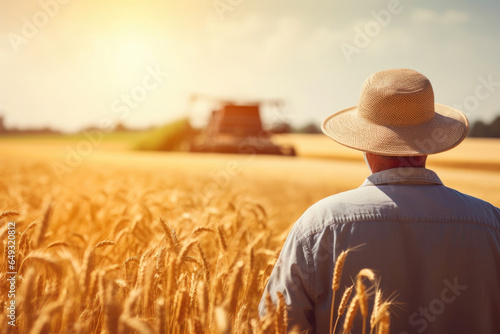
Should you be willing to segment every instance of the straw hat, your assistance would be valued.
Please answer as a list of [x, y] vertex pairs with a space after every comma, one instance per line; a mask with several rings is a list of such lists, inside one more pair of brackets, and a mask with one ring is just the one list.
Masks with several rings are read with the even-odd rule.
[[323, 122], [322, 129], [325, 134], [335, 141], [345, 146], [358, 150], [388, 156], [414, 156], [431, 154], [446, 151], [458, 145], [466, 137], [469, 126], [468, 120], [462, 112], [447, 106], [435, 103], [433, 89], [429, 80], [423, 75], [411, 69], [392, 69], [375, 73], [366, 80], [362, 88], [358, 106], [346, 109], [332, 115]]

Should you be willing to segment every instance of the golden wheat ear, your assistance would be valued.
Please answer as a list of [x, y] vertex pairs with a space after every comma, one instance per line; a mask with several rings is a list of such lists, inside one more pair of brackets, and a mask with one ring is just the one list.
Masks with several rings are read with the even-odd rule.
[[[330, 316], [330, 322], [329, 333], [335, 333], [336, 324], [333, 326], [333, 322], [335, 311], [335, 299], [336, 291], [340, 288], [340, 284], [343, 270], [345, 262], [349, 253], [356, 251], [361, 249], [365, 244], [361, 244], [354, 247], [350, 247], [344, 251], [342, 251], [338, 257], [337, 257], [333, 273], [332, 280], [332, 298]], [[338, 316], [336, 322], [338, 321]]]
[[350, 298], [354, 288], [354, 285], [349, 286], [351, 287], [346, 288], [342, 297], [341, 301], [339, 305], [339, 308], [337, 312], [337, 318], [334, 325], [332, 333], [335, 333], [340, 317], [344, 314], [347, 308], [349, 301]]
[[3, 218], [15, 217], [20, 215], [19, 212], [13, 211], [5, 211], [0, 214], [0, 220], [5, 219]]
[[335, 304], [335, 296], [336, 292], [339, 288], [344, 265], [348, 254], [350, 250], [346, 250], [341, 252], [336, 261], [333, 273], [332, 280], [332, 296], [330, 316], [330, 322], [329, 333], [333, 333], [334, 329], [333, 327], [333, 323]]
[[351, 330], [353, 326], [354, 320], [355, 317], [359, 309], [359, 306], [358, 295], [356, 294], [349, 305], [344, 322], [343, 329], [343, 333], [346, 334], [350, 333]]

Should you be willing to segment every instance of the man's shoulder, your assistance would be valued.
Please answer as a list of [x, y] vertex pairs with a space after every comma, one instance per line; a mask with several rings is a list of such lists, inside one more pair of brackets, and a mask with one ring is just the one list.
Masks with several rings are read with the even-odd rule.
[[473, 204], [479, 205], [489, 209], [495, 210], [500, 212], [500, 208], [499, 208], [488, 202], [480, 198], [461, 192], [458, 190], [449, 187], [443, 186], [446, 190], [455, 195], [455, 196], [462, 197], [465, 202], [469, 202]]
[[[332, 226], [359, 221], [378, 219], [394, 219], [411, 216], [424, 220], [428, 220], [435, 216], [439, 220], [447, 221], [442, 216], [452, 217], [458, 222], [482, 223], [500, 230], [500, 209], [486, 201], [445, 186], [440, 186], [438, 204], [434, 198], [427, 198], [417, 206], [411, 201], [400, 198], [395, 200], [393, 196], [388, 196], [376, 186], [364, 186], [329, 196], [315, 203], [307, 209], [294, 226], [295, 233], [301, 240], [314, 234], [319, 233]], [[445, 206], [450, 206], [447, 212]], [[423, 206], [428, 209], [422, 211]]]
[[335, 208], [360, 204], [366, 205], [370, 200], [370, 195], [371, 191], [370, 187], [360, 187], [356, 188], [335, 194], [329, 196], [322, 199], [310, 206], [306, 212], [311, 211], [311, 212], [324, 211], [324, 210], [329, 211]]
[[376, 206], [381, 202], [387, 203], [387, 197], [381, 196], [381, 192], [376, 187], [370, 186], [363, 186], [331, 195], [316, 202], [305, 211], [304, 215], [313, 217], [322, 216], [330, 216], [334, 214], [337, 216], [354, 215], [360, 211], [364, 211], [367, 207]]
[[444, 187], [449, 193], [451, 198], [452, 196], [457, 197], [460, 201], [462, 208], [466, 208], [467, 207], [475, 212], [477, 217], [485, 217], [491, 220], [496, 220], [500, 226], [500, 209], [492, 204], [484, 200], [448, 187]]
[[322, 199], [310, 206], [299, 219], [294, 226], [295, 234], [302, 238], [310, 236], [312, 234], [317, 233], [331, 225], [337, 222], [346, 222], [357, 218], [358, 208], [367, 206], [367, 197], [369, 190], [361, 188], [357, 188], [332, 195]]

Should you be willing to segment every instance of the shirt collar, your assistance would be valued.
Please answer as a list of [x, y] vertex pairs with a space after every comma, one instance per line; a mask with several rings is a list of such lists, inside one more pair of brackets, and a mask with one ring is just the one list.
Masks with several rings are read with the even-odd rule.
[[403, 168], [394, 168], [375, 173], [369, 176], [361, 186], [392, 184], [408, 184], [439, 185], [443, 185], [442, 181], [439, 178], [436, 173], [431, 170], [424, 168], [405, 167]]

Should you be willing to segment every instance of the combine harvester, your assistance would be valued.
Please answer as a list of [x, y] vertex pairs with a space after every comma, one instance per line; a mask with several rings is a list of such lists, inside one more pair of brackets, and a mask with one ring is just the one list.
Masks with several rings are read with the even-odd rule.
[[280, 146], [271, 141], [272, 132], [264, 129], [261, 118], [261, 106], [269, 106], [279, 111], [283, 105], [282, 101], [270, 100], [264, 100], [256, 102], [247, 103], [210, 98], [198, 95], [193, 95], [190, 103], [194, 103], [200, 99], [209, 100], [216, 103], [219, 107], [212, 112], [207, 125], [202, 134], [192, 140], [190, 144], [190, 152], [209, 152], [239, 154], [262, 154], [296, 156], [295, 149], [291, 146]]

